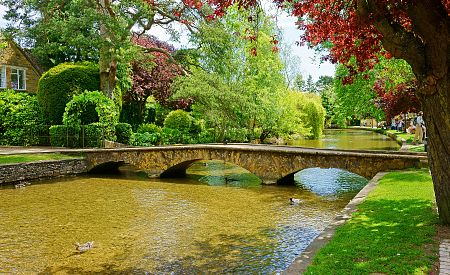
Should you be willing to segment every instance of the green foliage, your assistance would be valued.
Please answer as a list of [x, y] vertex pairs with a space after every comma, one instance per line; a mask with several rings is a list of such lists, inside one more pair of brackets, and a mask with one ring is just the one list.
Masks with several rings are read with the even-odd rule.
[[151, 146], [159, 144], [159, 143], [161, 139], [161, 134], [157, 133], [153, 133], [146, 132], [142, 133], [134, 133], [131, 139], [131, 144], [135, 146]]
[[43, 117], [39, 105], [35, 96], [25, 93], [17, 92], [10, 90], [6, 90], [4, 91], [0, 91], [0, 144], [9, 145], [34, 145], [39, 144], [36, 133], [43, 126], [37, 126], [43, 124]]
[[325, 110], [322, 105], [320, 97], [313, 95], [308, 96], [310, 97], [305, 97], [305, 100], [301, 107], [302, 114], [304, 113], [303, 119], [306, 127], [310, 128], [310, 134], [307, 136], [313, 139], [319, 139], [323, 131], [325, 119]]
[[115, 133], [117, 138], [117, 142], [124, 144], [130, 144], [131, 138], [133, 134], [132, 127], [130, 124], [126, 123], [119, 123], [115, 125]]
[[156, 145], [160, 143], [162, 138], [162, 131], [161, 127], [157, 126], [158, 125], [147, 123], [149, 124], [143, 124], [138, 127], [137, 132], [138, 133], [133, 134], [131, 142], [132, 145], [139, 146], [149, 146]]
[[169, 113], [164, 121], [164, 128], [169, 128], [178, 130], [181, 132], [189, 132], [189, 129], [190, 131], [193, 120], [193, 119], [189, 114], [189, 113], [183, 110], [176, 110]]
[[63, 115], [67, 103], [71, 100], [74, 95], [79, 94], [86, 90], [94, 91], [99, 89], [99, 70], [96, 65], [89, 63], [63, 63], [52, 68], [42, 75], [39, 81], [38, 86], [37, 96], [39, 103], [43, 110], [48, 123], [53, 124], [61, 124]]
[[92, 123], [88, 125], [83, 125], [81, 135], [82, 139], [80, 142], [82, 147], [103, 147], [104, 134], [106, 126], [100, 123]]
[[65, 125], [54, 125], [49, 128], [51, 146], [56, 147], [71, 147], [71, 148], [80, 146], [79, 145], [79, 144], [80, 127], [71, 126]]
[[139, 126], [137, 130], [138, 133], [161, 133], [162, 130], [161, 127], [158, 126], [154, 124], [148, 123], [147, 123]]
[[104, 138], [111, 140], [115, 140], [115, 130], [114, 126], [118, 123], [118, 111], [116, 106], [112, 100], [106, 97], [103, 93], [97, 91], [89, 92], [87, 91], [74, 97], [67, 105], [63, 117], [64, 124], [76, 127], [80, 127], [84, 123], [91, 123], [93, 118], [92, 106], [95, 106], [95, 111], [97, 115], [95, 121], [105, 126]]

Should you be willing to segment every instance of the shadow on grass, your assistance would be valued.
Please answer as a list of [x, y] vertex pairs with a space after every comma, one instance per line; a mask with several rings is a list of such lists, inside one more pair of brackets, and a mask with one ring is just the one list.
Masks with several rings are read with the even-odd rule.
[[373, 273], [396, 274], [426, 274], [431, 269], [436, 257], [437, 251], [430, 250], [436, 230], [434, 226], [437, 222], [437, 215], [433, 212], [431, 200], [408, 199], [396, 200], [377, 199], [366, 201], [360, 205], [359, 209], [348, 223], [338, 228], [335, 236], [329, 244], [320, 250], [313, 263], [308, 269], [307, 274], [368, 274]]

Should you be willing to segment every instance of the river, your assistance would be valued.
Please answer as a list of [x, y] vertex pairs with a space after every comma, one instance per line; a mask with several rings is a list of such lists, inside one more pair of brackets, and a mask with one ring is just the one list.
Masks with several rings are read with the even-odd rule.
[[[90, 273], [109, 274], [198, 274], [202, 273], [253, 274], [272, 274], [285, 270], [295, 258], [334, 218], [348, 202], [367, 182], [365, 178], [337, 169], [306, 169], [296, 174], [294, 186], [265, 186], [260, 184], [260, 180], [243, 169], [221, 161], [201, 161], [193, 164], [188, 170], [188, 179], [148, 179], [131, 167], [123, 167], [120, 175], [91, 175], [44, 181], [19, 189], [5, 186], [0, 188], [0, 273], [34, 274], [39, 273], [84, 274]], [[93, 248], [84, 253], [76, 252], [74, 242], [84, 243], [90, 241], [95, 242]], [[290, 205], [289, 198], [298, 198], [302, 202], [297, 205]]]

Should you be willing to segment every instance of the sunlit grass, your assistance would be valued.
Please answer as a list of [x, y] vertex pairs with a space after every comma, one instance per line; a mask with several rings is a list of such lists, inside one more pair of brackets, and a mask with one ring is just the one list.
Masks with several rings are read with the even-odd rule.
[[404, 139], [405, 139], [407, 144], [412, 144], [412, 143], [414, 139], [414, 135], [408, 133], [395, 130], [387, 130], [387, 132], [391, 133], [397, 136], [397, 138]]
[[28, 162], [44, 160], [60, 160], [73, 158], [76, 156], [70, 156], [57, 153], [51, 153], [47, 154], [28, 154], [6, 155], [0, 155], [0, 164], [20, 163], [24, 162]]
[[359, 207], [348, 222], [337, 229], [336, 234], [330, 243], [321, 249], [308, 269], [306, 274], [369, 274], [373, 273], [392, 274], [428, 274], [437, 256], [437, 244], [433, 239], [436, 233], [437, 214], [433, 209], [434, 195], [431, 178], [427, 170], [416, 170], [403, 173], [399, 172], [390, 173], [381, 180], [379, 185]]

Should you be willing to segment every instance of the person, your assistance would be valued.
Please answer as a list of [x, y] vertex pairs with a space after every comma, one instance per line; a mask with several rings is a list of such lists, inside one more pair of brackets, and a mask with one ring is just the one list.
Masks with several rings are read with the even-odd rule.
[[423, 113], [421, 110], [415, 120], [415, 134], [413, 142], [413, 144], [416, 144], [416, 139], [420, 145], [423, 141], [423, 132], [422, 125], [424, 125], [423, 116], [422, 118]]
[[401, 131], [403, 131], [404, 123], [402, 118], [398, 123], [397, 126], [397, 131], [403, 132]]
[[406, 132], [410, 134], [414, 134], [415, 132], [414, 120], [410, 120], [410, 124], [408, 128], [407, 127]]
[[392, 118], [391, 123], [391, 130], [396, 130], [396, 126], [397, 126], [395, 118]]

